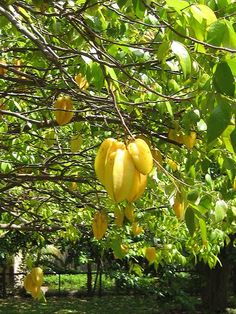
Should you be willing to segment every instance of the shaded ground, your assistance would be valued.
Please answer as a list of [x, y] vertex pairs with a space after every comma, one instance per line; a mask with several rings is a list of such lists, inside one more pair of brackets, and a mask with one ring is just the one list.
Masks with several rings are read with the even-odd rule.
[[[0, 314], [29, 314], [33, 313], [42, 314], [73, 314], [77, 313], [82, 314], [146, 314], [201, 314], [207, 314], [204, 310], [185, 310], [176, 304], [164, 303], [160, 304], [154, 297], [140, 296], [104, 296], [100, 298], [96, 297], [90, 298], [82, 297], [78, 298], [70, 297], [47, 297], [47, 303], [39, 303], [30, 298], [16, 298], [0, 299]], [[223, 313], [236, 314], [236, 309], [228, 309]]]
[[9, 314], [21, 314], [26, 313], [49, 314], [55, 313], [59, 314], [70, 313], [78, 313], [82, 314], [86, 313], [93, 314], [107, 314], [111, 313], [114, 314], [118, 313], [121, 314], [126, 313], [130, 314], [135, 313], [162, 313], [158, 309], [155, 300], [151, 298], [137, 296], [133, 297], [127, 296], [128, 297], [120, 296], [105, 296], [101, 298], [63, 298], [53, 298], [51, 297], [47, 299], [47, 304], [39, 303], [31, 299], [10, 299], [0, 300], [0, 313]]

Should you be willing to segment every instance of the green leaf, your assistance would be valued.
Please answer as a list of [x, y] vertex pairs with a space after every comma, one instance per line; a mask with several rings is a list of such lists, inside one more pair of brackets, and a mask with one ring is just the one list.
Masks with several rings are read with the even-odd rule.
[[199, 5], [192, 5], [190, 8], [190, 10], [194, 18], [201, 24], [203, 24], [203, 23], [207, 26], [208, 26], [217, 20], [216, 16], [213, 10], [211, 9], [207, 6], [202, 4], [197, 4]]
[[166, 0], [166, 2], [167, 6], [173, 8], [176, 12], [181, 13], [181, 11], [188, 7], [189, 7], [189, 3], [186, 1], [178, 0], [180, 1], [172, 0]]
[[208, 143], [212, 142], [214, 140], [219, 136], [220, 136], [225, 129], [229, 125], [231, 117], [231, 109], [230, 105], [222, 100], [220, 104], [215, 107], [209, 118], [207, 122], [207, 139]]
[[125, 6], [125, 4], [129, 1], [127, 0], [118, 0], [117, 3], [120, 8], [123, 8], [121, 7]]
[[213, 81], [215, 87], [217, 91], [223, 94], [225, 94], [229, 96], [234, 96], [235, 86], [234, 77], [229, 66], [226, 62], [223, 62], [218, 64], [216, 70], [214, 74]]
[[141, 19], [143, 18], [146, 10], [146, 8], [142, 0], [132, 0], [133, 5], [134, 9], [134, 11], [137, 17]]
[[225, 20], [217, 20], [217, 21], [211, 24], [207, 31], [207, 41], [209, 44], [213, 44], [213, 45], [236, 49], [236, 34], [234, 29], [232, 25], [229, 21]]
[[184, 78], [191, 74], [192, 69], [192, 65], [191, 58], [188, 51], [185, 46], [181, 43], [177, 41], [173, 41], [171, 45], [172, 52], [176, 55], [179, 60], [179, 62], [181, 66], [183, 72]]
[[231, 143], [233, 147], [234, 152], [236, 153], [236, 128], [235, 128], [230, 135]]
[[[224, 143], [226, 148], [230, 153], [234, 153], [234, 149], [232, 145], [232, 141], [231, 136], [232, 133], [235, 128], [236, 127], [232, 125], [228, 125], [224, 132], [223, 132], [221, 137]], [[235, 144], [236, 146], [236, 143]]]
[[218, 20], [212, 24], [210, 24], [212, 25], [208, 28], [206, 37], [208, 43], [217, 46], [221, 46], [221, 45], [223, 41], [225, 30], [225, 26], [224, 21], [220, 20]]
[[185, 221], [189, 232], [192, 237], [193, 235], [196, 227], [195, 224], [195, 218], [193, 209], [190, 207], [189, 206], [186, 210], [185, 215]]
[[12, 165], [8, 162], [1, 162], [0, 166], [1, 172], [7, 172], [12, 170]]
[[215, 221], [217, 222], [221, 221], [225, 218], [227, 211], [228, 207], [224, 200], [219, 200], [216, 202], [215, 211]]
[[166, 59], [166, 57], [169, 51], [170, 46], [170, 42], [168, 41], [163, 41], [159, 46], [157, 53], [157, 58], [162, 61], [164, 60], [162, 59]]
[[236, 76], [236, 56], [232, 56], [232, 57], [226, 59], [227, 62], [230, 68], [233, 75]]
[[204, 244], [207, 240], [207, 235], [206, 224], [204, 220], [203, 219], [199, 219], [199, 224], [201, 232], [202, 243], [203, 242]]

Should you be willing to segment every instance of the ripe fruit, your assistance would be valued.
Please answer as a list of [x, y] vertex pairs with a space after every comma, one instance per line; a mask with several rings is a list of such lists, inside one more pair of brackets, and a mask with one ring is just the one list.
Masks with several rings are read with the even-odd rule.
[[156, 257], [156, 251], [155, 247], [147, 247], [145, 251], [145, 256], [147, 260], [151, 263], [153, 263], [155, 261]]
[[132, 190], [134, 183], [135, 176], [136, 172], [132, 159], [129, 153], [126, 149], [118, 149], [115, 154], [113, 167], [112, 172], [112, 177], [113, 181], [112, 183], [113, 195], [116, 202], [120, 202], [126, 199]]
[[120, 247], [121, 251], [124, 255], [128, 253], [129, 251], [129, 246], [126, 244], [121, 244]]
[[130, 203], [129, 202], [125, 208], [125, 212], [124, 210], [125, 217], [131, 222], [134, 222], [135, 218], [135, 216], [134, 212], [135, 208], [133, 204]]
[[70, 144], [70, 148], [72, 153], [75, 153], [79, 151], [82, 144], [82, 142], [83, 140], [81, 135], [79, 133], [78, 135], [74, 135], [71, 139]]
[[128, 144], [127, 148], [133, 160], [135, 166], [137, 170], [141, 173], [145, 175], [149, 173], [152, 169], [153, 165], [153, 161], [152, 154], [149, 147], [146, 142], [142, 139], [141, 138], [137, 138], [132, 142]]
[[[147, 181], [147, 174], [143, 174], [143, 172], [147, 173], [152, 170], [153, 161], [151, 152], [149, 147], [143, 139], [139, 138], [132, 142], [126, 147], [124, 143], [118, 141], [113, 138], [109, 138], [104, 140], [100, 147], [96, 156], [94, 166], [96, 174], [99, 180], [105, 187], [111, 199], [118, 203], [126, 200], [130, 202], [134, 201], [141, 197], [146, 187]], [[141, 171], [137, 167], [142, 168]]]
[[185, 213], [185, 209], [183, 197], [181, 193], [179, 192], [177, 192], [176, 195], [173, 206], [173, 208], [178, 219], [183, 220], [184, 218]]
[[40, 288], [43, 282], [43, 270], [39, 267], [33, 267], [30, 273], [28, 273], [24, 279], [24, 286], [25, 290], [31, 293], [32, 297], [35, 298], [39, 298], [41, 294], [42, 293]]
[[107, 153], [110, 152], [110, 148], [113, 146], [116, 141], [114, 138], [108, 138], [104, 140], [99, 148], [99, 149], [96, 156], [94, 165], [95, 171], [96, 174], [100, 182], [104, 185], [105, 185], [105, 167], [107, 160]]
[[32, 281], [35, 286], [40, 287], [42, 285], [43, 281], [43, 270], [39, 267], [33, 267], [31, 271], [31, 275]]
[[84, 78], [80, 72], [79, 74], [75, 76], [75, 80], [80, 89], [85, 90], [89, 87], [89, 83], [87, 81], [85, 77]]
[[183, 136], [182, 134], [178, 134], [178, 131], [175, 129], [170, 129], [168, 133], [168, 138], [180, 144], [183, 144]]
[[98, 240], [102, 239], [105, 234], [108, 227], [107, 217], [105, 213], [97, 211], [95, 214], [92, 224], [93, 233], [95, 238]]
[[177, 163], [173, 160], [168, 158], [167, 161], [168, 164], [173, 171], [177, 171], [178, 169], [179, 168]]
[[7, 65], [5, 61], [6, 60], [1, 59], [0, 61], [0, 75], [2, 75], [2, 76], [6, 74], [7, 70], [7, 69], [2, 66], [1, 65]]
[[71, 182], [69, 189], [72, 191], [74, 191], [78, 189], [78, 186], [76, 182]]
[[147, 184], [147, 175], [144, 175], [136, 171], [131, 192], [128, 194], [126, 200], [127, 198], [128, 202], [132, 202], [140, 198], [144, 192]]
[[72, 118], [74, 114], [73, 112], [67, 110], [73, 110], [73, 105], [72, 100], [70, 96], [60, 96], [62, 97], [58, 97], [54, 104], [54, 108], [57, 109], [62, 109], [60, 110], [55, 110], [55, 114], [56, 120], [59, 125], [64, 125], [71, 121]]
[[132, 225], [132, 231], [135, 236], [138, 236], [141, 232], [142, 234], [143, 229], [137, 222], [133, 222]]
[[192, 149], [195, 145], [196, 143], [196, 139], [197, 135], [196, 132], [192, 131], [191, 131], [189, 135], [183, 135], [183, 143], [188, 149]]
[[33, 286], [31, 292], [32, 297], [35, 299], [36, 299], [40, 296], [41, 292], [41, 290], [39, 286]]
[[31, 273], [28, 273], [24, 279], [24, 287], [26, 291], [31, 292], [33, 288], [34, 284], [33, 285], [32, 277]]

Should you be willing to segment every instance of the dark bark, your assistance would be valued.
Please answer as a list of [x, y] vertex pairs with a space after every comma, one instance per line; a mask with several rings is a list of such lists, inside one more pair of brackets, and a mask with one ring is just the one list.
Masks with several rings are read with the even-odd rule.
[[229, 248], [225, 247], [221, 252], [219, 256], [218, 256], [221, 262], [222, 266], [219, 263], [212, 269], [207, 265], [203, 263], [198, 264], [198, 269], [200, 272], [202, 284], [201, 289], [201, 293], [202, 303], [206, 313], [215, 313], [224, 311], [227, 306], [227, 302], [229, 282], [231, 270], [231, 264], [229, 259], [228, 252]]
[[92, 296], [93, 291], [92, 290], [92, 265], [89, 261], [87, 264], [87, 292], [88, 296]]

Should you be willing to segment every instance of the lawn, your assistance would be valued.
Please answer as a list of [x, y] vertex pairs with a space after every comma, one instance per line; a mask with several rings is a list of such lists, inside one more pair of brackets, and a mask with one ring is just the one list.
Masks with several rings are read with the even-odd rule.
[[[0, 299], [0, 314], [29, 314], [33, 313], [42, 314], [65, 314], [69, 313], [90, 314], [152, 314], [207, 314], [203, 309], [193, 310], [185, 310], [178, 304], [157, 301], [155, 297], [151, 296], [142, 296], [138, 295], [132, 296], [120, 296], [118, 295], [114, 296], [110, 295], [108, 296], [87, 298], [83, 297], [78, 298], [72, 297], [47, 297], [47, 303], [39, 303], [30, 298], [16, 298]], [[223, 313], [228, 314], [236, 314], [236, 309], [229, 308]]]
[[4, 300], [0, 298], [0, 313], [9, 314], [22, 314], [26, 313], [49, 314], [55, 313], [59, 314], [70, 313], [78, 313], [82, 314], [86, 313], [93, 314], [119, 314], [127, 313], [131, 314], [144, 313], [164, 313], [159, 310], [155, 299], [150, 297], [134, 296], [104, 296], [100, 298], [96, 297], [92, 298], [72, 298], [68, 297], [54, 298], [51, 297], [47, 299], [47, 303], [39, 303], [31, 299], [11, 298]]

